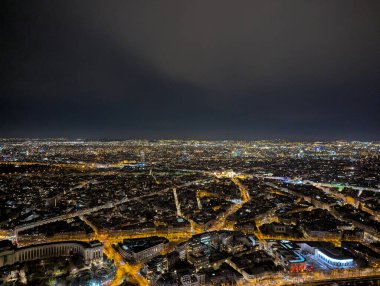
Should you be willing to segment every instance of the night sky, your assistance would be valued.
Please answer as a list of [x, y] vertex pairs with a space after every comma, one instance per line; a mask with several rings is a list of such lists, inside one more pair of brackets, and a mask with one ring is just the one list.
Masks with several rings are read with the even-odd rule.
[[0, 6], [0, 137], [44, 137], [140, 139], [174, 138], [213, 139], [368, 140], [380, 140], [380, 1], [347, 1], [283, 1], [220, 1], [29, 1], [2, 0]]

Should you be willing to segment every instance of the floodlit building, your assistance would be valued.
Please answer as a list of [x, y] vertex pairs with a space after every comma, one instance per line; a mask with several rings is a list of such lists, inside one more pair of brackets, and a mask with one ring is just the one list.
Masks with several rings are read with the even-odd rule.
[[349, 252], [342, 248], [336, 247], [328, 243], [312, 242], [308, 242], [306, 243], [299, 243], [301, 250], [309, 253], [317, 260], [324, 264], [325, 264], [331, 268], [350, 268], [355, 267], [354, 259], [349, 253]]
[[281, 265], [285, 268], [291, 272], [301, 272], [306, 270], [307, 266], [306, 259], [298, 252], [299, 246], [291, 242], [286, 240], [282, 240], [272, 245], [276, 259], [277, 263]]
[[344, 254], [339, 248], [335, 249], [330, 248], [332, 249], [316, 249], [315, 252], [315, 256], [318, 260], [323, 261], [334, 268], [350, 268], [354, 266], [354, 262], [353, 258], [349, 256]]
[[86, 265], [96, 261], [102, 261], [103, 257], [103, 245], [98, 241], [85, 242], [79, 241], [57, 242], [41, 244], [18, 248], [9, 241], [0, 241], [0, 266], [10, 265], [15, 263], [49, 258], [53, 257], [70, 256], [77, 254], [82, 256]]
[[124, 258], [133, 262], [139, 262], [146, 261], [160, 254], [168, 245], [169, 241], [165, 237], [152, 236], [154, 237], [131, 239], [126, 239], [118, 245], [119, 251]]
[[13, 264], [14, 262], [15, 257], [14, 256], [16, 248], [12, 243], [10, 240], [2, 240], [4, 241], [0, 241], [0, 267]]

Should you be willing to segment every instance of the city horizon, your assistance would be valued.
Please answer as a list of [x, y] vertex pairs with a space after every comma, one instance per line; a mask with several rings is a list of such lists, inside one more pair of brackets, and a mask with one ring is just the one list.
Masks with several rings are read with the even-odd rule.
[[281, 140], [243, 141], [165, 140], [125, 140], [121, 141], [61, 139], [0, 139], [0, 257], [1, 281], [6, 285], [13, 283], [47, 285], [53, 283], [61, 285], [166, 285], [168, 280], [174, 285], [185, 286], [188, 280], [199, 286], [213, 285], [272, 285], [274, 279], [276, 285], [321, 285], [355, 283], [379, 283], [380, 243], [380, 159], [380, 142], [341, 141], [321, 142], [292, 142]]
[[370, 140], [348, 139], [316, 139], [296, 140], [276, 138], [277, 139], [213, 139], [191, 138], [127, 138], [123, 139], [119, 138], [93, 138], [61, 137], [0, 137], [0, 140], [55, 140], [88, 141], [198, 141], [221, 142], [225, 141], [236, 142], [259, 142], [263, 141], [274, 142], [305, 143], [312, 143], [345, 142], [356, 142], [369, 143], [373, 142], [375, 143], [380, 142], [380, 139]]
[[113, 0], [43, 1], [1, 0], [0, 5], [1, 40], [0, 81], [0, 285], [9, 286], [311, 286], [347, 286], [380, 285], [380, 0], [284, 1], [280, 0], [126, 1]]

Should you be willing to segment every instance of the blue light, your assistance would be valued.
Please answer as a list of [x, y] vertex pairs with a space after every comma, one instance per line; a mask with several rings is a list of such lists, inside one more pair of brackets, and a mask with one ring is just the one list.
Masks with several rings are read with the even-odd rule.
[[292, 263], [300, 263], [305, 261], [305, 258], [301, 255], [295, 252], [292, 253], [295, 254], [298, 258], [299, 259], [291, 260], [289, 261]]
[[351, 267], [353, 263], [353, 259], [352, 258], [346, 259], [338, 259], [332, 258], [317, 249], [316, 251], [316, 255], [319, 259], [320, 258], [327, 263], [337, 268], [347, 268]]

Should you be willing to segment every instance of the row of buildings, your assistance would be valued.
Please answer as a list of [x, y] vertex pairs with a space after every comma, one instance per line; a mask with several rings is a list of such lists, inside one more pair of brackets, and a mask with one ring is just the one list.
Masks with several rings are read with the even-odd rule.
[[45, 259], [53, 257], [60, 257], [76, 255], [76, 254], [81, 256], [86, 264], [90, 264], [93, 262], [101, 262], [103, 259], [103, 244], [96, 240], [88, 242], [77, 241], [57, 242], [33, 245], [25, 247], [18, 247], [8, 240], [0, 241], [0, 267], [13, 264], [42, 259]]

